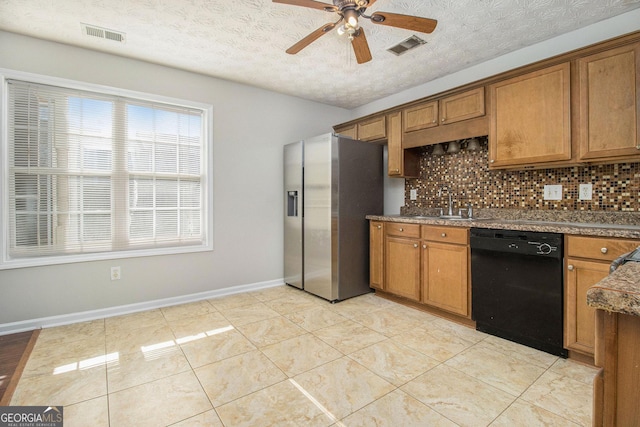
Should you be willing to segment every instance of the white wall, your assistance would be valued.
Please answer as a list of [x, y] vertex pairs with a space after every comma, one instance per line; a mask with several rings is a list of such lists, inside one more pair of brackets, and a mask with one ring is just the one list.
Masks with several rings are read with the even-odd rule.
[[[640, 30], [640, 8], [632, 11], [522, 49], [510, 53], [410, 89], [402, 91], [390, 96], [353, 109], [351, 118], [354, 119], [421, 98], [432, 95], [538, 61], [622, 35]], [[385, 182], [385, 214], [398, 214], [401, 207], [404, 203], [404, 179], [398, 178], [387, 178]]]
[[[331, 131], [331, 125], [349, 120], [349, 111], [231, 82], [148, 63], [4, 32], [0, 32], [0, 68], [30, 72], [213, 104], [214, 202], [214, 252], [122, 259], [0, 271], [0, 325], [45, 317], [92, 310], [203, 292], [234, 286], [282, 279], [282, 146], [286, 143]], [[121, 265], [123, 279], [111, 283], [109, 273], [111, 265]]]

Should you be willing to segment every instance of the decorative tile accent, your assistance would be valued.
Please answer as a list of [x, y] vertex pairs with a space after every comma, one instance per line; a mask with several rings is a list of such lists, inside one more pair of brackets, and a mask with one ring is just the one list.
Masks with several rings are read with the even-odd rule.
[[[455, 214], [459, 207], [464, 207], [470, 202], [474, 208], [484, 208], [536, 210], [589, 211], [612, 212], [640, 212], [640, 163], [627, 163], [568, 167], [552, 169], [522, 170], [489, 170], [487, 141], [485, 137], [481, 145], [481, 150], [472, 152], [462, 149], [459, 153], [440, 156], [431, 155], [432, 147], [424, 147], [420, 162], [420, 178], [405, 180], [405, 209], [409, 208], [424, 209], [429, 208], [448, 207], [448, 194], [446, 190], [440, 191], [443, 187], [451, 190]], [[548, 184], [562, 184], [562, 200], [543, 200], [544, 186]], [[579, 200], [579, 187], [580, 183], [591, 183], [593, 187], [593, 200]], [[417, 200], [413, 201], [409, 200], [410, 189], [417, 189]]]

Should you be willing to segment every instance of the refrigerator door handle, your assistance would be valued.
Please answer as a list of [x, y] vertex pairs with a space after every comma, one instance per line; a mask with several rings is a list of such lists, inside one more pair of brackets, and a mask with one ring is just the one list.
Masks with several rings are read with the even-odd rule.
[[298, 191], [287, 191], [287, 216], [292, 217], [297, 217], [298, 215]]

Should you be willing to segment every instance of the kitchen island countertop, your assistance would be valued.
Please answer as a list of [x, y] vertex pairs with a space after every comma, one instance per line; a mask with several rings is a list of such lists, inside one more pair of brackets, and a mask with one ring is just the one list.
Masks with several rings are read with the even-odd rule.
[[594, 308], [608, 311], [637, 316], [640, 316], [640, 263], [636, 262], [628, 262], [620, 267], [611, 274], [591, 287], [587, 292], [587, 301], [588, 305]]

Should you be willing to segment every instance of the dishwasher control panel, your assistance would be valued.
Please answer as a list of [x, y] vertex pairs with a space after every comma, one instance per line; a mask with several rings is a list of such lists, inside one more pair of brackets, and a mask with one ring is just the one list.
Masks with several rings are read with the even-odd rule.
[[535, 246], [537, 250], [536, 254], [541, 255], [547, 255], [558, 250], [558, 246], [552, 246], [548, 243], [543, 243], [535, 241], [529, 241], [528, 243], [529, 245], [533, 245]]

